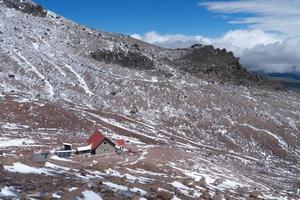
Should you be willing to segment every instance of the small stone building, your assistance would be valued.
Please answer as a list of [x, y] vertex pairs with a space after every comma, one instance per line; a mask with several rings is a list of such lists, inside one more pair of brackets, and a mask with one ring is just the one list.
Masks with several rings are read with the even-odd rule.
[[85, 146], [77, 147], [76, 150], [75, 154], [79, 155], [80, 154], [84, 154], [91, 153], [91, 145], [89, 145]]
[[50, 152], [34, 152], [32, 155], [32, 159], [35, 161], [40, 162], [46, 162], [49, 158]]

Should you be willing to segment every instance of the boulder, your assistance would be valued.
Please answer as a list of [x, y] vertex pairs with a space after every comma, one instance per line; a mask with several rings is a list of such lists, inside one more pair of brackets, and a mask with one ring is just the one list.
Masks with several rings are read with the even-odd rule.
[[219, 192], [221, 191], [217, 191], [215, 195], [213, 196], [212, 200], [222, 200], [223, 199], [223, 195]]
[[172, 194], [165, 191], [159, 191], [157, 197], [161, 199], [162, 200], [170, 200], [174, 197], [173, 196]]
[[130, 112], [131, 114], [135, 114], [138, 113], [138, 110], [135, 106]]
[[158, 191], [158, 187], [156, 186], [152, 186], [150, 189], [151, 192], [154, 192]]
[[204, 187], [202, 188], [207, 188], [207, 185], [204, 177], [202, 177], [199, 181], [199, 186]]
[[81, 176], [86, 176], [85, 170], [82, 168], [80, 168], [79, 172]]
[[204, 192], [203, 190], [201, 197], [200, 195], [200, 199], [211, 199], [211, 197], [208, 191], [209, 190], [205, 190]]
[[255, 191], [251, 191], [253, 192], [250, 192], [249, 197], [253, 199], [258, 199], [259, 197], [259, 192]]

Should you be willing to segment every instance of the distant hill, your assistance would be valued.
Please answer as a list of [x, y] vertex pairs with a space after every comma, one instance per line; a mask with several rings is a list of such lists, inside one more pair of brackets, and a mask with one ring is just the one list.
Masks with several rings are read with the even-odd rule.
[[255, 72], [256, 73], [262, 76], [269, 77], [273, 79], [279, 80], [282, 81], [287, 88], [293, 90], [300, 92], [300, 73], [271, 73]]

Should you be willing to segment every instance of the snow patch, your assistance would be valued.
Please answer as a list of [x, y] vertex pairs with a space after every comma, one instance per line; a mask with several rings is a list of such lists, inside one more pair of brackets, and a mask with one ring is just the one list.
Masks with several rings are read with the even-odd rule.
[[25, 125], [21, 125], [13, 123], [7, 123], [1, 126], [3, 127], [0, 128], [5, 129], [13, 130], [16, 129], [20, 129], [29, 128], [29, 126]]
[[276, 139], [283, 148], [287, 148], [288, 146], [285, 142], [276, 135], [275, 134], [270, 132], [270, 131], [264, 129], [260, 129], [248, 124], [241, 124], [244, 126], [256, 131], [260, 132], [264, 132], [270, 135]]
[[[184, 185], [180, 182], [176, 181], [172, 181], [174, 182], [170, 183], [172, 186], [178, 189], [184, 194], [187, 196], [192, 197], [200, 197], [201, 195], [201, 193], [195, 190]], [[190, 191], [192, 191], [193, 195], [191, 195]]]
[[102, 200], [102, 199], [98, 194], [94, 192], [89, 190], [86, 190], [82, 192], [83, 197], [84, 195], [84, 200]]
[[53, 193], [52, 196], [52, 198], [59, 198], [57, 199], [61, 198], [61, 196], [55, 193]]
[[[45, 77], [45, 76], [40, 73], [33, 64], [29, 62], [26, 58], [22, 56], [20, 52], [18, 52], [17, 55], [26, 63], [29, 68], [30, 66], [30, 70], [36, 73], [39, 77], [41, 79], [45, 82], [47, 89], [48, 94], [49, 92], [50, 97], [53, 97], [54, 95], [54, 90], [52, 86], [49, 82]], [[20, 61], [18, 60], [19, 62], [17, 63], [20, 63]], [[23, 67], [22, 63], [21, 64]]]
[[167, 177], [168, 175], [162, 173], [158, 173], [150, 171], [144, 170], [145, 169], [136, 168], [138, 169], [133, 169], [127, 168], [128, 171], [131, 172], [143, 174], [146, 174], [154, 176], [162, 176]]
[[69, 191], [70, 192], [78, 189], [78, 187], [72, 187], [68, 189]]
[[37, 168], [26, 165], [19, 162], [17, 162], [12, 165], [14, 166], [4, 166], [4, 169], [7, 171], [15, 173], [30, 174], [42, 174], [51, 175], [51, 173], [49, 173], [49, 170], [42, 168]]
[[54, 155], [50, 158], [53, 160], [63, 161], [68, 162], [76, 162], [71, 160], [71, 159], [62, 158], [55, 155]]
[[130, 188], [126, 187], [128, 186], [120, 185], [110, 182], [103, 182], [103, 184], [109, 187], [117, 190], [125, 191], [136, 192], [134, 193], [138, 192], [143, 195], [147, 194], [147, 192], [146, 191], [136, 187]]
[[121, 177], [119, 178], [125, 177], [129, 182], [134, 183], [137, 179], [140, 183], [144, 184], [148, 183], [152, 181], [153, 180], [148, 178], [142, 177], [137, 177], [127, 173], [125, 174], [121, 174], [118, 172], [109, 168], [109, 169], [105, 171], [107, 175], [117, 177]]
[[45, 167], [56, 169], [63, 169], [61, 170], [69, 171], [70, 169], [71, 168], [64, 167], [57, 165], [54, 164], [49, 162], [46, 162], [45, 165]]
[[9, 197], [15, 197], [16, 195], [14, 191], [15, 191], [14, 187], [10, 186], [9, 187], [5, 186], [5, 187], [1, 189], [0, 196]]
[[93, 95], [93, 91], [92, 93], [91, 90], [88, 88], [87, 84], [83, 78], [69, 65], [68, 64], [64, 64], [66, 68], [67, 68], [75, 75], [79, 82], [81, 87], [82, 87], [89, 96], [92, 96]]
[[4, 138], [0, 138], [0, 148], [3, 147], [12, 147], [19, 146], [17, 147], [24, 146], [34, 146], [36, 145], [31, 145], [35, 143], [34, 140], [30, 139], [18, 139]]

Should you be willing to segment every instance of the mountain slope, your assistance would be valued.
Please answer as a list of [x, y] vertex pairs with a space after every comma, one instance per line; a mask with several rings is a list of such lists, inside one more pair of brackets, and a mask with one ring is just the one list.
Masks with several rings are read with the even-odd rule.
[[[100, 129], [112, 138], [126, 137], [131, 143], [132, 155], [128, 154], [126, 159], [116, 163], [108, 160], [105, 166], [99, 165], [103, 161], [93, 157], [83, 161], [74, 159], [76, 163], [55, 163], [73, 169], [73, 174], [64, 169], [52, 178], [60, 181], [62, 174], [70, 176], [78, 189], [83, 188], [97, 192], [107, 199], [113, 199], [107, 191], [113, 191], [116, 199], [124, 195], [122, 190], [114, 188], [112, 184], [116, 184], [141, 188], [147, 193], [141, 191], [137, 194], [129, 189], [125, 191], [128, 198], [136, 195], [151, 199], [159, 194], [158, 188], [152, 190], [149, 185], [167, 190], [169, 195], [184, 199], [221, 195], [239, 198], [247, 198], [255, 192], [266, 199], [271, 196], [278, 198], [296, 195], [294, 188], [299, 188], [300, 106], [299, 94], [282, 90], [276, 91], [270, 87], [281, 88], [279, 84], [248, 73], [231, 53], [208, 46], [197, 45], [187, 49], [165, 49], [136, 40], [128, 36], [97, 31], [74, 23], [49, 11], [42, 9], [29, 1], [19, 1], [3, 0], [0, 4], [0, 117], [1, 125], [0, 148], [5, 154], [1, 157], [2, 165], [12, 166], [11, 160], [34, 166], [38, 164], [28, 161], [32, 150], [56, 148], [64, 141], [80, 142], [96, 129]], [[73, 182], [65, 185], [50, 186], [40, 191], [24, 187], [18, 189], [31, 195], [39, 191], [43, 195], [58, 192], [61, 196], [66, 195], [63, 189]], [[153, 172], [143, 176], [150, 179], [148, 185], [128, 180], [129, 175], [142, 177], [140, 169]], [[91, 179], [102, 180], [100, 187], [91, 180], [92, 188], [88, 187], [85, 179], [76, 174], [76, 169], [82, 169]], [[120, 184], [114, 178], [113, 173], [99, 174], [105, 172], [102, 168], [114, 170], [127, 175]], [[17, 187], [19, 176], [6, 171], [5, 176], [11, 186]], [[194, 188], [183, 181], [187, 178], [194, 181]], [[164, 174], [165, 178], [160, 178], [159, 174]], [[141, 183], [144, 178], [137, 178]], [[12, 6], [6, 2], [14, 2]]]

